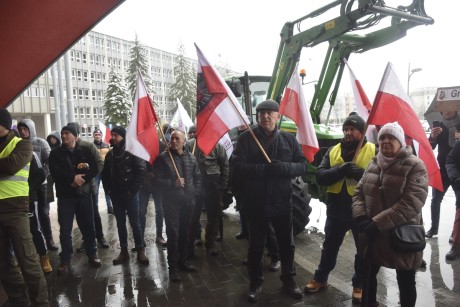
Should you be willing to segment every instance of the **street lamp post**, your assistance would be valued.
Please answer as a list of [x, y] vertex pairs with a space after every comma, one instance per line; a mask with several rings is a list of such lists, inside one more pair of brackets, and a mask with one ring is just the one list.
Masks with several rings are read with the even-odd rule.
[[407, 93], [409, 97], [410, 95], [410, 91], [409, 93], [410, 85], [410, 79], [413, 74], [417, 72], [419, 72], [423, 69], [421, 68], [415, 68], [411, 70], [410, 65], [410, 63], [409, 62], [408, 71], [407, 88]]

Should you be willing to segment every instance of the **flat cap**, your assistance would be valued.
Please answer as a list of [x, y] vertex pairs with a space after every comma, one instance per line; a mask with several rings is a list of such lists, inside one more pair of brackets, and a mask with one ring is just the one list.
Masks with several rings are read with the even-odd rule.
[[266, 111], [273, 111], [278, 112], [279, 110], [279, 105], [276, 101], [272, 100], [269, 99], [262, 102], [256, 106], [256, 112], [259, 112], [263, 110]]

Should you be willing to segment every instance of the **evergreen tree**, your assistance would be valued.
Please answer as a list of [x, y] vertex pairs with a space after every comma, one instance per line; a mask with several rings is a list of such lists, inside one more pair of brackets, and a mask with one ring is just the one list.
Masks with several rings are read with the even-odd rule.
[[127, 127], [129, 121], [131, 117], [132, 111], [132, 104], [131, 100], [128, 96], [128, 92], [126, 88], [120, 75], [115, 72], [112, 67], [112, 69], [109, 74], [108, 86], [105, 94], [105, 98], [104, 107], [106, 115], [105, 116], [105, 121], [107, 124], [111, 124], [115, 126], [120, 125]]
[[149, 73], [147, 57], [147, 52], [146, 50], [139, 40], [136, 33], [135, 39], [132, 46], [130, 50], [130, 59], [127, 73], [126, 82], [129, 92], [131, 100], [134, 100], [135, 93], [137, 85], [137, 70], [140, 69], [142, 76], [148, 91], [148, 93], [151, 97], [154, 93], [153, 86]]
[[[185, 54], [185, 48], [183, 44], [179, 42], [178, 54], [175, 58], [175, 62], [174, 73], [175, 82], [171, 85], [168, 100], [176, 102], [178, 98], [190, 116], [193, 121], [196, 115], [196, 71], [190, 61], [186, 59]], [[173, 111], [177, 110], [177, 105], [176, 107]]]

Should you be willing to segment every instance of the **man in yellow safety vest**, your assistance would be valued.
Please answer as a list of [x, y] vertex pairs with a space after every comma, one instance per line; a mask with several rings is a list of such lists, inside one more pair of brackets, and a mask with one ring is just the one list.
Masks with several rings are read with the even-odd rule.
[[[28, 305], [25, 284], [28, 289], [28, 295], [33, 306], [49, 306], [47, 285], [32, 238], [30, 230], [28, 213], [29, 209], [29, 188], [28, 184], [29, 168], [33, 150], [31, 142], [15, 136], [11, 129], [12, 121], [10, 113], [5, 109], [0, 109], [0, 280], [8, 295], [11, 305], [16, 306]], [[11, 265], [9, 259], [10, 255], [10, 241], [21, 270]]]

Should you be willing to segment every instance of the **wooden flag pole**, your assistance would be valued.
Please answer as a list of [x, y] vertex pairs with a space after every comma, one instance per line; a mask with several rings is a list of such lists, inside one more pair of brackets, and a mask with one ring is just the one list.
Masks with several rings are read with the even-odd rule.
[[[255, 135], [251, 128], [248, 124], [245, 124], [254, 141], [255, 141], [261, 151], [268, 163], [271, 163], [271, 161], [267, 154]], [[238, 115], [243, 122], [246, 122], [246, 119], [243, 117], [234, 104], [233, 99], [232, 101], [232, 105], [235, 109]]]
[[170, 158], [176, 174], [177, 178], [179, 179], [181, 178], [179, 173], [174, 159], [172, 155], [171, 151], [169, 147], [169, 145], [166, 141], [166, 140], [162, 127], [161, 128], [158, 120], [157, 122], [158, 128], [166, 145], [166, 149]]

